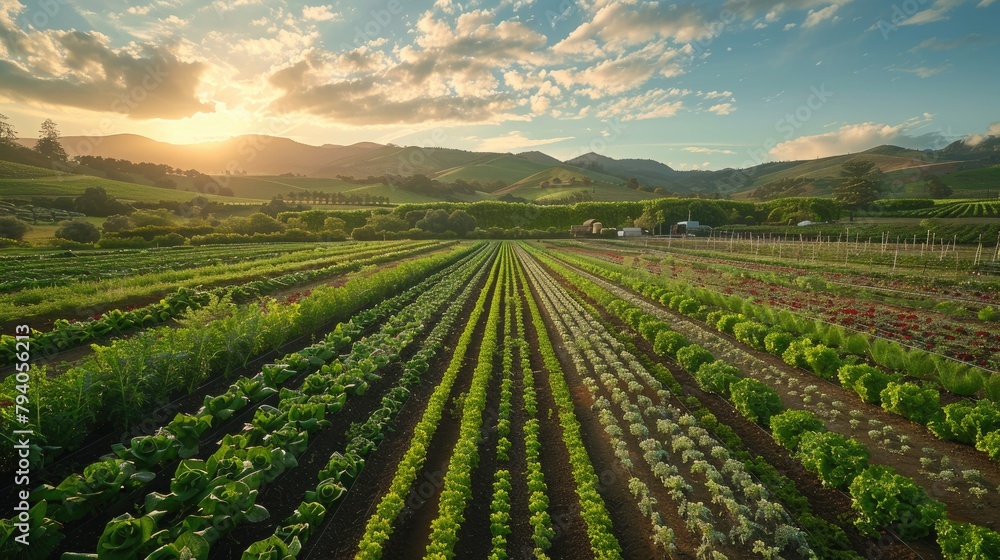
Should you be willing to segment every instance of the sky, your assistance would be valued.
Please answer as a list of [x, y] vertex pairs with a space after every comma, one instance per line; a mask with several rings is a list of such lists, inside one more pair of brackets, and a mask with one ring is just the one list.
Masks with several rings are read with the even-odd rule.
[[768, 161], [806, 159], [864, 150], [882, 144], [934, 150], [959, 139], [999, 133], [1000, 0], [959, 0], [732, 0], [688, 2], [581, 0], [370, 0], [332, 3], [250, 0], [124, 2], [80, 0], [0, 0], [0, 111], [23, 137], [35, 137], [41, 120], [53, 118], [63, 135], [141, 134], [160, 141], [187, 144], [252, 133], [282, 136], [313, 145], [373, 142], [504, 152], [539, 150], [564, 160], [593, 151], [613, 158], [652, 158], [680, 170], [742, 168]]

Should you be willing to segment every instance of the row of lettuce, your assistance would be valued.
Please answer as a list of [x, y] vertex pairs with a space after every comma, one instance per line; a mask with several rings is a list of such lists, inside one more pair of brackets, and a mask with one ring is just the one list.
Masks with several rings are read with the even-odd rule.
[[[777, 442], [793, 451], [806, 468], [816, 473], [824, 485], [848, 490], [856, 515], [854, 524], [863, 534], [875, 537], [883, 530], [893, 528], [905, 539], [920, 538], [933, 533], [947, 558], [986, 558], [1000, 548], [1000, 534], [981, 526], [948, 521], [944, 504], [928, 497], [925, 490], [889, 466], [868, 464], [868, 451], [860, 442], [826, 430], [821, 419], [804, 410], [784, 410], [777, 392], [771, 387], [754, 379], [743, 377], [738, 369], [714, 358], [709, 351], [686, 340], [665, 322], [610, 294], [591, 284], [588, 291], [606, 301], [608, 309], [634, 328], [651, 344], [656, 353], [675, 360], [681, 368], [691, 374], [703, 389], [723, 395], [747, 419], [769, 429]], [[691, 298], [673, 300], [676, 296], [663, 288], [585, 261], [559, 253], [559, 258], [633, 289], [644, 296], [681, 312], [680, 303]], [[870, 374], [870, 366], [849, 364], [838, 368], [849, 379]], [[710, 315], [703, 308], [687, 304], [688, 314]], [[890, 394], [889, 402], [898, 402]], [[740, 324], [731, 319], [727, 323]]]
[[[680, 313], [701, 321], [751, 347], [778, 356], [789, 365], [802, 368], [827, 381], [836, 382], [858, 394], [861, 399], [926, 426], [939, 438], [973, 445], [996, 461], [1000, 461], [1000, 405], [987, 399], [964, 400], [941, 406], [941, 392], [928, 376], [935, 372], [942, 384], [960, 393], [963, 379], [981, 375], [967, 366], [918, 349], [907, 349], [895, 342], [874, 338], [864, 333], [847, 334], [839, 327], [758, 304], [702, 288], [678, 285], [668, 280], [586, 257], [560, 253], [560, 257], [593, 272], [597, 272]], [[664, 339], [663, 344], [678, 344]]]
[[[363, 268], [417, 255], [438, 245], [419, 243], [400, 248], [385, 247], [378, 250], [352, 251], [338, 258], [336, 264], [209, 289], [181, 287], [154, 303], [135, 309], [113, 309], [88, 320], [81, 321], [57, 319], [48, 331], [32, 333], [31, 357], [36, 360], [110, 336], [122, 335], [138, 329], [151, 327], [177, 317], [183, 313], [209, 305], [213, 299], [245, 303], [270, 293], [342, 274], [359, 271]], [[16, 339], [8, 335], [0, 335], [0, 366], [16, 363]]]
[[[165, 473], [176, 463], [169, 494], [148, 493], [137, 517], [127, 513], [110, 520], [98, 542], [96, 553], [66, 554], [67, 558], [207, 558], [209, 547], [238, 525], [261, 521], [270, 514], [256, 502], [258, 489], [294, 467], [317, 431], [330, 425], [326, 417], [342, 408], [349, 397], [363, 396], [385, 367], [400, 360], [401, 352], [413, 345], [434, 316], [450, 303], [469, 296], [488, 251], [471, 254], [467, 248], [447, 256], [422, 259], [427, 267], [410, 269], [412, 287], [339, 324], [324, 340], [263, 368], [257, 376], [240, 378], [223, 394], [205, 397], [203, 408], [193, 414], [179, 414], [154, 435], [133, 438], [129, 445], [114, 445], [115, 456], [95, 463], [57, 486], [42, 486], [33, 493], [32, 553], [43, 557], [58, 545], [59, 524], [75, 521], [129, 492], [124, 501], [131, 499], [157, 474]], [[334, 453], [319, 474], [320, 482], [276, 533], [280, 543], [271, 538], [251, 546], [248, 555], [257, 558], [257, 551], [297, 547], [321, 522], [327, 509], [343, 495], [364, 464], [363, 456], [374, 450], [380, 438], [367, 424], [354, 427], [351, 442], [342, 453]], [[399, 384], [383, 396], [380, 409], [368, 420], [391, 417], [408, 397], [407, 385], [415, 384], [428, 367], [428, 359], [441, 348], [441, 341], [458, 314], [449, 310], [404, 367]], [[218, 449], [204, 460], [195, 458], [201, 442], [223, 430], [242, 427], [241, 431], [224, 435]], [[14, 524], [5, 520], [0, 551], [16, 546], [9, 540]], [[381, 330], [362, 339], [364, 331], [380, 323]], [[295, 379], [302, 380], [296, 389], [287, 386]], [[253, 414], [246, 426], [239, 422]]]

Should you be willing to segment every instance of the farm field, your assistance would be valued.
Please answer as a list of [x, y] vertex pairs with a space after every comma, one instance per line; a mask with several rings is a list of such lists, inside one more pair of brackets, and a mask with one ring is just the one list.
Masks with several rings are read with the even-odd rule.
[[[0, 557], [126, 559], [387, 558], [692, 559], [955, 559], [1000, 557], [1000, 283], [994, 275], [969, 275], [994, 249], [920, 247], [858, 241], [789, 241], [732, 237], [695, 240], [497, 242], [409, 241], [279, 244], [1, 256], [0, 321], [6, 325], [0, 352], [0, 401], [20, 405], [0, 407], [5, 424], [29, 431], [32, 492], [22, 528], [14, 510], [0, 512]], [[0, 436], [0, 469], [10, 482], [18, 465], [19, 442], [5, 431]], [[27, 347], [11, 334], [23, 322], [36, 330]], [[3, 504], [19, 503], [7, 481], [0, 488]], [[27, 350], [33, 362], [29, 374], [14, 370]], [[24, 528], [32, 540], [27, 550], [13, 542]]]

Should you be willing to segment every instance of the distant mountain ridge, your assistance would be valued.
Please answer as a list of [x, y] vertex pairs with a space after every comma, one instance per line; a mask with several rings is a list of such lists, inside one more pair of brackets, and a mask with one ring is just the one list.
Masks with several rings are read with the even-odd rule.
[[[679, 194], [714, 195], [737, 198], [810, 195], [829, 196], [843, 163], [860, 158], [872, 160], [895, 182], [911, 190], [928, 174], [944, 174], [1000, 165], [1000, 138], [987, 136], [972, 145], [960, 140], [942, 149], [919, 151], [884, 144], [862, 152], [801, 161], [769, 162], [742, 169], [680, 171], [651, 159], [617, 159], [590, 152], [563, 162], [538, 150], [519, 153], [478, 152], [449, 148], [384, 145], [372, 142], [361, 142], [347, 146], [332, 144], [313, 146], [287, 138], [262, 135], [244, 135], [222, 141], [183, 145], [159, 142], [140, 135], [122, 134], [99, 137], [68, 136], [61, 139], [68, 155], [93, 155], [164, 164], [214, 174], [282, 175], [287, 173], [323, 178], [421, 174], [449, 183], [460, 181], [485, 185], [500, 181], [509, 186], [537, 188], [541, 180], [589, 179], [611, 185], [623, 185], [632, 177], [649, 190], [659, 188]], [[21, 139], [20, 144], [33, 147], [35, 140]]]

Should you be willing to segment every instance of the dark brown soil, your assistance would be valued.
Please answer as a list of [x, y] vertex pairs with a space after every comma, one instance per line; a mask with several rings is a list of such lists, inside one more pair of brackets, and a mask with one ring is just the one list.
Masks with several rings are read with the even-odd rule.
[[[366, 466], [346, 496], [333, 512], [329, 512], [319, 532], [306, 543], [299, 557], [305, 560], [325, 558], [350, 558], [355, 554], [369, 518], [394, 478], [398, 464], [409, 448], [415, 426], [420, 422], [428, 401], [452, 357], [452, 353], [477, 297], [475, 293], [456, 323], [456, 328], [444, 342], [445, 351], [440, 353], [432, 362], [421, 383], [412, 389], [411, 395], [401, 409], [394, 422], [395, 427], [366, 460]], [[384, 552], [385, 557], [401, 554], [400, 549], [411, 548], [410, 554], [423, 557], [430, 521], [437, 514], [436, 501], [451, 452], [458, 435], [458, 421], [446, 412], [431, 442], [425, 467], [418, 475], [410, 496], [406, 500], [407, 506], [396, 521], [396, 529]], [[469, 387], [474, 360], [468, 357], [477, 355], [485, 320], [478, 327], [466, 356], [466, 363], [452, 391], [448, 409], [452, 407], [455, 396]], [[423, 529], [424, 545], [410, 544], [405, 537], [400, 537], [400, 531], [412, 526], [411, 521], [424, 510], [429, 517]]]
[[[627, 486], [629, 475], [619, 464], [601, 425], [591, 407], [593, 402], [588, 391], [581, 384], [572, 361], [559, 341], [552, 319], [537, 296], [536, 287], [532, 285], [532, 291], [539, 306], [574, 399], [574, 412], [581, 426], [581, 435], [591, 461], [600, 481], [598, 489], [604, 500], [612, 521], [614, 534], [621, 546], [625, 558], [645, 559], [658, 557], [658, 553], [652, 541], [648, 521], [641, 513]], [[555, 408], [545, 380], [544, 385], [549, 408]], [[569, 468], [568, 453], [564, 465]], [[558, 421], [557, 414], [553, 412], [554, 420]], [[543, 443], [543, 454], [546, 447]], [[574, 483], [570, 488], [576, 488]]]

